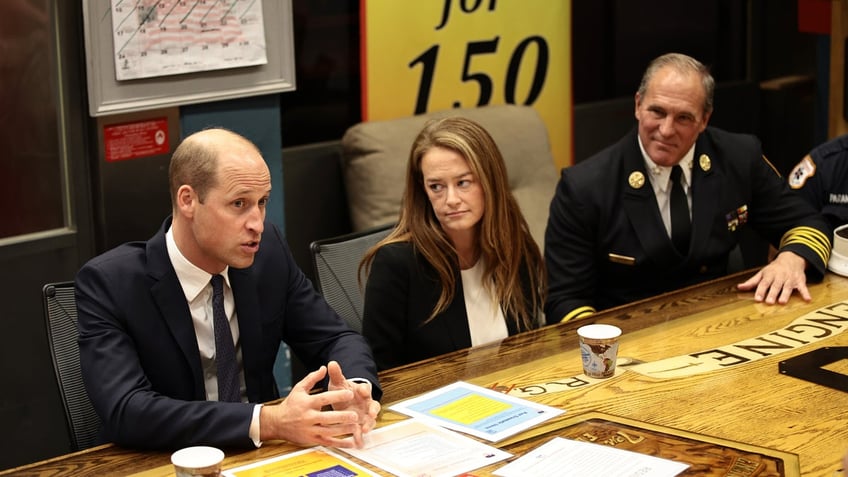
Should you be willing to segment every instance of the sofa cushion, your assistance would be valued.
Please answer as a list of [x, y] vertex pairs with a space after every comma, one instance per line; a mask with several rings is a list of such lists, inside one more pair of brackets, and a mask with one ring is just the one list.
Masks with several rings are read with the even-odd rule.
[[363, 122], [349, 128], [342, 139], [343, 157], [343, 171], [353, 229], [361, 230], [396, 221], [405, 182], [406, 167], [413, 141], [429, 119], [450, 116], [463, 116], [477, 122], [487, 130], [495, 141], [505, 160], [511, 189], [529, 225], [531, 234], [542, 249], [550, 202], [555, 189], [557, 178], [545, 124], [535, 110], [530, 106], [499, 105], [470, 109], [455, 109], [390, 120]]

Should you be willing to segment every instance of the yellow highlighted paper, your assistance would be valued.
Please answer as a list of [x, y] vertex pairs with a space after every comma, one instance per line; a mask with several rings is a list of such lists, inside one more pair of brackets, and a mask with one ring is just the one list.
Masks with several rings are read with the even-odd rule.
[[439, 417], [466, 425], [470, 425], [481, 420], [491, 417], [509, 408], [509, 404], [479, 395], [470, 395], [459, 399], [444, 406], [432, 410], [432, 414]]
[[350, 476], [374, 476], [374, 474], [359, 466], [351, 461], [331, 452], [323, 447], [318, 447], [265, 460], [236, 468], [225, 470], [223, 474], [228, 477], [252, 477], [320, 475], [321, 473]]

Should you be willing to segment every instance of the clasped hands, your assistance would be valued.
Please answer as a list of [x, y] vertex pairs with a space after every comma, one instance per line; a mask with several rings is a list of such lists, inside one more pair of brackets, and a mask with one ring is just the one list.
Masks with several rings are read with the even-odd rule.
[[[263, 406], [260, 412], [260, 432], [262, 441], [273, 439], [284, 439], [297, 444], [306, 445], [318, 444], [342, 448], [364, 447], [363, 435], [368, 432], [375, 426], [380, 404], [371, 398], [371, 382], [358, 383], [346, 379], [339, 364], [333, 360], [326, 365], [310, 373], [293, 387], [287, 398], [279, 404]], [[310, 395], [310, 390], [329, 374], [328, 390], [320, 393]], [[350, 434], [354, 439], [344, 438]]]

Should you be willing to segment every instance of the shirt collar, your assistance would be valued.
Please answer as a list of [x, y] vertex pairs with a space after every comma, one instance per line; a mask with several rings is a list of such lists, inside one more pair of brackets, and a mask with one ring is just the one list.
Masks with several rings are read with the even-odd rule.
[[[654, 163], [647, 153], [639, 136], [637, 134], [637, 139], [639, 146], [645, 165], [646, 170], [650, 176], [652, 182], [658, 190], [665, 191], [668, 185], [672, 167], [660, 166]], [[682, 167], [683, 176], [685, 177], [685, 183], [691, 185], [692, 170], [694, 159], [694, 154], [695, 144], [693, 144], [678, 164]]]
[[[166, 233], [166, 243], [168, 254], [184, 293], [188, 302], [192, 302], [205, 288], [209, 283], [212, 275], [191, 263], [181, 252], [178, 247], [173, 236], [172, 226]], [[230, 287], [228, 275], [228, 266], [220, 273], [224, 278], [224, 282]]]

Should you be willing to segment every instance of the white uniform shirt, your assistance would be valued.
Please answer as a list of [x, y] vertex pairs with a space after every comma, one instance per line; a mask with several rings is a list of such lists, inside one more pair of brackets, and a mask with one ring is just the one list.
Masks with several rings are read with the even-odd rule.
[[[669, 238], [671, 235], [670, 198], [671, 184], [670, 177], [672, 168], [657, 165], [650, 158], [644, 148], [640, 138], [637, 135], [639, 145], [654, 192], [658, 207]], [[692, 208], [691, 179], [695, 145], [693, 145], [679, 163], [682, 169], [683, 187], [686, 194], [689, 207], [690, 219], [691, 219]]]

